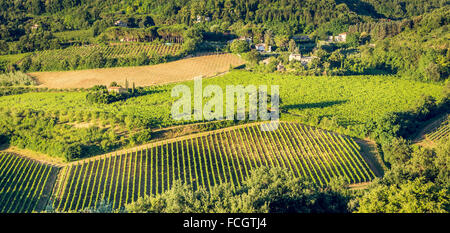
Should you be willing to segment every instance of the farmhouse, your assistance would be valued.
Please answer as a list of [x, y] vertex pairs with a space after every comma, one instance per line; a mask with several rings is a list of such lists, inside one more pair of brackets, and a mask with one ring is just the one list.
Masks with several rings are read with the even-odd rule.
[[301, 54], [297, 54], [291, 53], [289, 57], [289, 62], [294, 61], [300, 61], [303, 66], [306, 66], [314, 59], [319, 57], [313, 56], [301, 56]]
[[128, 27], [127, 23], [121, 20], [116, 21], [114, 24], [116, 25], [114, 26], [124, 27]]
[[195, 20], [194, 23], [208, 22], [212, 19], [208, 16], [202, 17], [201, 15], [197, 15]]
[[327, 42], [346, 42], [347, 32], [343, 32], [345, 33], [342, 33], [336, 36], [329, 36]]
[[108, 87], [108, 92], [121, 93], [126, 93], [129, 91], [125, 88], [120, 87], [116, 86], [112, 86], [114, 87]]
[[291, 55], [290, 53], [289, 60], [290, 61], [294, 61], [292, 60], [301, 61], [302, 56], [300, 55], [302, 54], [296, 54], [292, 53]]
[[344, 42], [346, 41], [347, 33], [348, 32], [345, 32], [340, 34], [334, 39], [338, 42]]
[[200, 23], [202, 20], [202, 18], [199, 14], [198, 16], [197, 14], [195, 23]]
[[245, 37], [243, 36], [238, 39], [239, 40], [244, 40], [248, 43], [251, 44], [252, 40], [252, 37]]
[[125, 38], [121, 38], [120, 41], [121, 42], [139, 42], [139, 39], [138, 38], [128, 37], [123, 37]]
[[262, 43], [258, 44], [256, 44], [255, 47], [258, 52], [271, 52], [271, 46], [266, 46], [266, 44]]
[[35, 30], [40, 27], [39, 26], [38, 24], [35, 24], [30, 27], [32, 29], [30, 30]]

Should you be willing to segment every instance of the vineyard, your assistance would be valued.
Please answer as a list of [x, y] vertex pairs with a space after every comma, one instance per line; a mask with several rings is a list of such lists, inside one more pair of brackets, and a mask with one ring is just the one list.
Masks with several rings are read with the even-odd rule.
[[[351, 138], [330, 132], [294, 123], [283, 122], [276, 131], [261, 131], [259, 125], [253, 125], [218, 131], [169, 142], [163, 142], [145, 149], [109, 156], [103, 156], [74, 163], [63, 168], [59, 176], [52, 195], [52, 204], [54, 209], [61, 211], [78, 210], [96, 206], [104, 200], [112, 204], [114, 208], [119, 208], [145, 195], [160, 193], [169, 189], [175, 180], [180, 180], [197, 188], [201, 187], [209, 189], [214, 185], [225, 182], [229, 182], [238, 187], [249, 174], [252, 168], [263, 166], [273, 167], [275, 166], [287, 168], [297, 176], [310, 178], [317, 184], [325, 186], [335, 177], [342, 177], [349, 183], [370, 182], [375, 176], [360, 153], [360, 147]], [[261, 127], [271, 128], [270, 124], [265, 124]]]
[[26, 213], [43, 210], [49, 198], [49, 191], [52, 187], [55, 179], [58, 173], [59, 168], [53, 166], [42, 164], [38, 162], [15, 155], [4, 153], [0, 153], [0, 213]]
[[434, 142], [436, 142], [448, 137], [448, 136], [450, 132], [450, 118], [447, 118], [435, 131], [428, 134], [426, 136], [428, 139]]
[[102, 53], [105, 57], [109, 58], [132, 57], [136, 57], [142, 53], [144, 53], [149, 56], [152, 56], [153, 54], [157, 54], [161, 56], [170, 55], [174, 55], [181, 50], [181, 45], [177, 44], [170, 45], [158, 44], [127, 44], [123, 45], [117, 45], [103, 46], [99, 45], [83, 46], [75, 46], [69, 47], [65, 49], [51, 50], [47, 50], [37, 53], [32, 59], [38, 59], [44, 61], [59, 61], [65, 59], [69, 59], [77, 55], [84, 58], [89, 58], [92, 54], [97, 53]]

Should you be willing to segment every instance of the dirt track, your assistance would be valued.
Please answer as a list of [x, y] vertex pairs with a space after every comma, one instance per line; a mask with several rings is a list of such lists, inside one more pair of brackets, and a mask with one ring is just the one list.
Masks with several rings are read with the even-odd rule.
[[218, 55], [211, 55], [189, 58], [167, 63], [148, 66], [132, 67], [124, 67], [70, 71], [44, 72], [36, 72], [29, 74], [36, 79], [40, 87], [57, 88], [88, 88], [97, 85], [107, 85], [115, 81], [121, 85], [125, 84], [126, 78], [130, 84], [134, 82], [138, 86], [147, 86], [171, 83], [190, 80], [197, 76], [201, 75], [208, 77], [222, 73], [229, 70], [230, 65], [234, 66], [241, 66], [244, 62], [242, 59], [232, 54], [222, 54]]

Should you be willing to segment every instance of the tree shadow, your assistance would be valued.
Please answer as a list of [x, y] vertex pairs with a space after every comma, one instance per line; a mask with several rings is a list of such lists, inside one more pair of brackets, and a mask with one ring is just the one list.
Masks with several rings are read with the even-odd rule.
[[299, 110], [311, 108], [322, 108], [329, 107], [335, 105], [343, 104], [349, 101], [345, 100], [338, 100], [336, 101], [327, 101], [315, 103], [297, 104], [291, 105], [287, 105], [280, 107], [281, 111], [287, 112], [292, 109], [297, 109]]
[[6, 143], [0, 144], [0, 151], [8, 149], [10, 147], [10, 143], [8, 142], [4, 142]]

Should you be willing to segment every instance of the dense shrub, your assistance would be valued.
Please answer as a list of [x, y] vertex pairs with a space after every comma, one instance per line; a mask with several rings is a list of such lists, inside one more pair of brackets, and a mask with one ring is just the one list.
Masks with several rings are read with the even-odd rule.
[[25, 86], [36, 85], [36, 81], [33, 78], [26, 74], [19, 71], [17, 72], [1, 74], [0, 75], [0, 86], [10, 86], [21, 85]]
[[173, 213], [343, 213], [348, 212], [347, 204], [349, 200], [349, 196], [341, 181], [335, 180], [333, 185], [324, 189], [317, 186], [311, 181], [296, 177], [291, 173], [284, 169], [278, 168], [270, 168], [261, 167], [252, 171], [251, 175], [243, 184], [240, 188], [233, 189], [233, 186], [229, 183], [223, 183], [215, 186], [209, 191], [202, 188], [198, 190], [193, 190], [192, 186], [176, 182], [171, 189], [162, 194], [141, 198], [137, 201], [126, 206], [126, 210], [130, 212]]
[[236, 53], [242, 53], [250, 51], [250, 47], [247, 41], [243, 40], [235, 40], [231, 43], [230, 48], [231, 52]]

